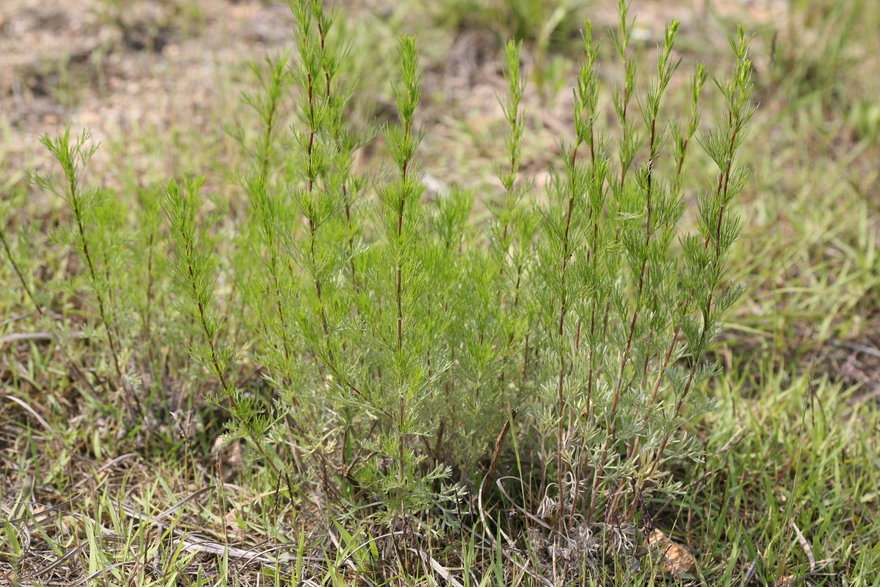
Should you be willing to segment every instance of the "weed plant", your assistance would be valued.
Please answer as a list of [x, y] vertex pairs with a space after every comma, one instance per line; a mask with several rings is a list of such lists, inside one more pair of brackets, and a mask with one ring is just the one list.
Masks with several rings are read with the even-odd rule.
[[[475, 194], [456, 188], [432, 198], [425, 193], [418, 148], [427, 135], [417, 117], [422, 88], [415, 39], [399, 41], [399, 78], [393, 82], [397, 120], [377, 130], [355, 128], [347, 114], [354, 86], [343, 74], [348, 50], [332, 30], [337, 16], [318, 0], [292, 2], [297, 54], [257, 67], [258, 91], [245, 97], [259, 124], [256, 132], [239, 135], [253, 162], [238, 177], [249, 198], [247, 220], [234, 225], [236, 253], [227, 259], [217, 253], [224, 205], [205, 195], [201, 178], [181, 178], [141, 195], [142, 208], [131, 214], [110, 191], [84, 189], [81, 175], [95, 147], [84, 136], [43, 140], [62, 168], [64, 181], [38, 180], [65, 199], [72, 221], [59, 235], [82, 262], [70, 289], [85, 290], [109, 363], [93, 379], [114, 398], [120, 394], [133, 414], [161, 414], [170, 404], [153, 401], [172, 369], [182, 369], [190, 394], [226, 412], [228, 437], [245, 440], [252, 463], [276, 484], [278, 500], [323, 503], [323, 511], [393, 526], [392, 536], [453, 530], [480, 514], [491, 537], [532, 526], [560, 549], [548, 554], [558, 562], [595, 563], [606, 545], [631, 552], [633, 535], [650, 496], [682, 491], [671, 472], [674, 462], [703, 458], [688, 428], [710, 405], [702, 390], [720, 368], [706, 357], [739, 290], [726, 281], [727, 257], [742, 225], [734, 205], [749, 175], [736, 161], [753, 111], [748, 39], [741, 29], [731, 44], [736, 63], [730, 79], [712, 78], [725, 106], [717, 128], [701, 129], [701, 98], [708, 75], [701, 65], [691, 74], [687, 111], [667, 113], [664, 103], [680, 64], [674, 53], [679, 23], [668, 26], [647, 84], [638, 84], [626, 1], [612, 37], [623, 80], [611, 92], [614, 117], [605, 117], [597, 47], [589, 21], [584, 28], [582, 61], [573, 92], [573, 138], [560, 144], [561, 155], [546, 187], [546, 205], [533, 196], [541, 189], [520, 178], [522, 145], [529, 139], [520, 46], [507, 44], [504, 63], [508, 92], [500, 98], [508, 130], [495, 168], [503, 190], [489, 223], [471, 223]], [[718, 168], [714, 182], [686, 195], [688, 160], [699, 145]], [[388, 166], [356, 166], [360, 148], [371, 141], [383, 146]], [[495, 526], [485, 514], [495, 506], [525, 514]], [[694, 229], [683, 228], [686, 210], [693, 209]], [[296, 121], [287, 129], [282, 121], [291, 107]]]

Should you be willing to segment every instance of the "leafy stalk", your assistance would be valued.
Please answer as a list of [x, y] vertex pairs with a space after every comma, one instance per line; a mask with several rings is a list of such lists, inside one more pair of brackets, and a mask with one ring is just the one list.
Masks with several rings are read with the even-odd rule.
[[105, 192], [81, 189], [81, 179], [86, 167], [97, 149], [97, 144], [89, 145], [90, 136], [85, 132], [72, 140], [69, 126], [62, 135], [55, 139], [45, 136], [40, 140], [60, 165], [65, 178], [65, 187], [56, 190], [54, 185], [48, 178], [36, 177], [37, 184], [62, 196], [67, 204], [72, 216], [73, 229], [66, 234], [69, 243], [79, 254], [86, 268], [86, 275], [107, 341], [117, 384], [122, 387], [127, 401], [141, 414], [140, 399], [129, 384], [125, 368], [119, 323], [124, 309], [113, 298], [123, 266], [122, 247], [125, 237], [122, 207]]

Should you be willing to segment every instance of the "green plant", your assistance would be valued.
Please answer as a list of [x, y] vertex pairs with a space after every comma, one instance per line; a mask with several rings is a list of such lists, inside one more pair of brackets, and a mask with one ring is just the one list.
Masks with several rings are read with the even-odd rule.
[[[508, 93], [501, 102], [508, 129], [505, 150], [495, 169], [504, 191], [490, 224], [475, 227], [470, 221], [475, 195], [456, 188], [431, 200], [425, 197], [419, 160], [421, 76], [414, 39], [405, 36], [399, 44], [400, 79], [393, 84], [398, 121], [381, 129], [381, 142], [393, 169], [355, 173], [355, 153], [373, 135], [356, 130], [346, 115], [352, 90], [341, 73], [347, 54], [340, 40], [330, 34], [336, 17], [317, 0], [293, 1], [298, 57], [271, 61], [256, 70], [261, 91], [245, 98], [260, 122], [257, 134], [240, 136], [253, 161], [239, 176], [250, 202], [247, 222], [235, 228], [237, 251], [228, 265], [219, 254], [218, 224], [201, 218], [203, 179], [173, 180], [165, 187], [162, 204], [168, 230], [160, 229], [158, 191], [144, 191], [137, 248], [126, 247], [124, 211], [109, 194], [81, 190], [80, 173], [93, 152], [85, 139], [44, 141], [66, 174], [64, 194], [74, 222], [66, 240], [82, 259], [118, 381], [128, 387], [135, 331], [151, 353], [157, 337], [180, 343], [203, 370], [184, 369], [192, 386], [229, 414], [229, 435], [247, 440], [257, 464], [296, 501], [317, 490], [329, 506], [349, 502], [381, 522], [402, 525], [405, 541], [412, 521], [436, 514], [435, 533], [457, 527], [468, 513], [467, 494], [496, 476], [520, 475], [523, 504], [559, 544], [577, 526], [588, 535], [628, 524], [651, 495], [678, 491], [665, 463], [700, 456], [685, 430], [709, 405], [700, 391], [718, 369], [704, 359], [738, 290], [725, 282], [726, 257], [741, 227], [732, 207], [748, 176], [735, 162], [752, 112], [748, 41], [742, 29], [732, 43], [737, 64], [731, 81], [715, 81], [726, 106], [722, 127], [700, 134], [700, 142], [718, 169], [717, 180], [699, 192], [695, 232], [682, 229], [688, 153], [700, 126], [700, 97], [707, 74], [698, 66], [689, 88], [689, 108], [679, 117], [661, 114], [678, 63], [673, 56], [679, 24], [668, 27], [648, 88], [640, 93], [630, 41], [632, 23], [622, 0], [614, 43], [625, 77], [611, 99], [618, 129], [607, 128], [602, 114], [597, 47], [588, 21], [583, 34], [583, 58], [574, 92], [573, 141], [566, 143], [547, 188], [549, 203], [540, 207], [527, 198], [533, 188], [520, 175], [522, 145], [527, 139], [520, 44], [508, 43], [504, 59]], [[279, 130], [284, 94], [294, 87], [296, 123], [286, 135]], [[126, 267], [137, 267], [146, 289], [131, 305], [124, 278]], [[184, 320], [157, 328], [153, 316], [173, 304]], [[167, 247], [174, 279], [152, 259]], [[258, 365], [258, 382], [244, 376], [243, 364]], [[166, 292], [174, 304], [155, 302], [154, 287]], [[595, 540], [581, 554], [595, 556]], [[126, 325], [139, 315], [140, 329]], [[226, 212], [221, 201], [214, 220]]]
[[[81, 184], [85, 168], [97, 149], [86, 132], [72, 139], [69, 128], [55, 140], [45, 136], [42, 142], [59, 164], [63, 173], [63, 182], [57, 184], [46, 176], [35, 176], [35, 183], [63, 198], [70, 212], [72, 224], [58, 231], [56, 237], [77, 252], [84, 266], [85, 283], [95, 307], [106, 341], [113, 374], [111, 392], [122, 392], [124, 402], [138, 414], [143, 414], [137, 374], [129, 370], [128, 365], [133, 349], [128, 344], [131, 308], [124, 277], [124, 271], [130, 251], [127, 245], [129, 238], [126, 228], [125, 210], [109, 191], [84, 188]], [[68, 283], [74, 293], [79, 284], [78, 279]]]
[[[550, 183], [550, 207], [543, 211], [521, 204], [525, 187], [516, 180], [524, 128], [521, 104], [523, 89], [517, 45], [508, 45], [506, 71], [511, 94], [503, 104], [509, 127], [506, 162], [497, 169], [506, 194], [487, 239], [494, 245], [481, 253], [483, 236], [466, 226], [472, 198], [458, 190], [425, 206], [415, 154], [421, 136], [414, 119], [420, 91], [413, 41], [401, 43], [402, 80], [394, 87], [400, 123], [384, 130], [385, 145], [397, 168], [396, 179], [377, 189], [373, 216], [351, 214], [351, 154], [356, 145], [344, 124], [345, 91], [336, 88], [335, 69], [343, 54], [326, 39], [333, 22], [316, 3], [295, 3], [300, 60], [294, 69], [304, 130], [294, 133], [294, 158], [287, 176], [289, 198], [275, 194], [277, 209], [268, 214], [265, 163], [251, 185], [254, 218], [261, 229], [272, 311], [257, 310], [272, 327], [265, 332], [290, 333], [284, 317], [286, 302], [295, 303], [298, 338], [311, 362], [301, 373], [282, 373], [310, 383], [298, 387], [323, 391], [287, 396], [294, 406], [307, 401], [341, 436], [341, 454], [321, 454], [356, 492], [375, 493], [393, 511], [416, 511], [432, 502], [416, 498], [449, 472], [428, 464], [462, 467], [465, 481], [476, 472], [462, 451], [441, 452], [441, 442], [469, 442], [486, 447], [514, 412], [543, 439], [545, 430], [555, 429], [553, 456], [540, 457], [556, 481], [547, 490], [556, 494], [553, 516], [560, 524], [586, 502], [588, 512], [605, 511], [606, 522], [634, 515], [641, 495], [668, 484], [661, 462], [695, 454], [679, 432], [703, 407], [693, 390], [717, 371], [702, 360], [719, 327], [719, 318], [737, 295], [723, 283], [725, 257], [740, 228], [729, 207], [747, 177], [734, 163], [751, 111], [747, 42], [742, 30], [734, 45], [738, 63], [733, 82], [717, 84], [728, 105], [727, 126], [705, 134], [701, 142], [720, 169], [717, 184], [700, 196], [698, 233], [682, 235], [679, 226], [684, 207], [682, 193], [688, 147], [699, 126], [699, 98], [706, 76], [699, 67], [692, 83], [690, 112], [685, 127], [660, 121], [661, 102], [677, 65], [672, 56], [678, 25], [670, 26], [658, 57], [656, 76], [640, 104], [642, 131], [629, 112], [636, 93], [635, 66], [629, 51], [630, 24], [624, 2], [614, 43], [627, 75], [613, 102], [621, 128], [614, 156], [610, 135], [599, 127], [597, 56], [589, 26], [584, 38], [586, 55], [575, 94], [575, 143], [564, 149], [563, 166]], [[262, 116], [266, 130], [260, 151], [265, 162], [272, 134], [271, 112], [280, 86], [280, 68], [275, 64]], [[285, 250], [298, 269], [282, 288], [276, 274]], [[473, 414], [449, 413], [449, 404], [467, 406]], [[664, 147], [672, 137], [672, 153], [664, 160]], [[288, 334], [280, 335], [280, 348], [288, 348]]]
[[[9, 229], [5, 225], [0, 225], [0, 244], [5, 259], [13, 271], [15, 277], [29, 305], [31, 305], [38, 314], [42, 315], [44, 311], [43, 305], [37, 298], [37, 294], [26, 267], [24, 267], [21, 259], [24, 255], [19, 252], [29, 240], [25, 235], [20, 235]], [[0, 202], [0, 218], [6, 218], [11, 215], [11, 210], [16, 206], [20, 206], [23, 194], [19, 191], [13, 194], [9, 201]]]

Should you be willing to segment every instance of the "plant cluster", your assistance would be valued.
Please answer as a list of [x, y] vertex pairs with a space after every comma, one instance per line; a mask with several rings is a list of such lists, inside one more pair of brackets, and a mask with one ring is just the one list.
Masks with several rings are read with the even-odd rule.
[[[349, 56], [321, 0], [297, 0], [293, 4], [297, 54], [255, 68], [260, 90], [245, 98], [259, 121], [258, 132], [239, 135], [253, 163], [239, 174], [249, 204], [246, 220], [228, 227], [224, 203], [204, 197], [203, 179], [181, 178], [139, 194], [140, 206], [129, 212], [112, 191], [84, 189], [81, 176], [94, 149], [85, 136], [44, 140], [65, 174], [62, 183], [43, 178], [39, 183], [63, 197], [72, 222], [58, 234], [82, 264], [68, 290], [89, 299], [93, 336], [105, 342], [107, 365], [96, 369], [92, 382], [128, 403], [136, 428], [179, 415], [207, 401], [228, 413], [227, 433], [247, 443], [253, 464], [274, 480], [285, 498], [296, 501], [319, 495], [330, 508], [337, 503], [395, 524], [426, 513], [454, 526], [477, 500], [509, 501], [556, 535], [633, 524], [651, 493], [676, 491], [668, 463], [701, 456], [688, 434], [688, 424], [710, 407], [702, 390], [718, 369], [706, 356], [739, 289], [726, 283], [727, 257], [741, 226], [733, 206], [749, 175], [736, 162], [752, 111], [748, 40], [741, 29], [732, 44], [736, 62], [731, 79], [714, 81], [726, 107], [719, 127], [701, 132], [700, 100], [708, 74], [699, 65], [688, 84], [689, 111], [667, 114], [663, 104], [680, 64], [673, 53], [679, 24], [669, 25], [645, 91], [638, 83], [626, 2], [620, 2], [620, 25], [611, 33], [623, 80], [610, 92], [613, 115], [606, 116], [598, 50], [589, 21], [583, 31], [583, 59], [573, 92], [573, 138], [564, 142], [543, 203], [520, 171], [528, 128], [520, 45], [510, 42], [505, 49], [505, 149], [495, 165], [503, 192], [490, 200], [491, 222], [473, 224], [474, 193], [456, 187], [431, 199], [425, 192], [419, 146], [426, 135], [418, 119], [422, 77], [414, 39], [405, 36], [399, 44], [400, 77], [393, 83], [397, 121], [377, 131], [356, 128], [347, 114], [354, 88], [340, 72]], [[716, 181], [686, 195], [687, 163], [698, 141], [717, 168]], [[361, 148], [372, 141], [384, 146], [389, 166], [357, 164]], [[288, 130], [281, 121], [292, 106], [296, 120]], [[693, 229], [684, 229], [686, 210], [693, 209]], [[19, 274], [30, 299], [35, 297], [27, 277]]]

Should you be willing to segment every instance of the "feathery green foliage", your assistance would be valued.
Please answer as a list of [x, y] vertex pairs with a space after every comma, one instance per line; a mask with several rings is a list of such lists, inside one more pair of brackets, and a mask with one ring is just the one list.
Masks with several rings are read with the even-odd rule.
[[[503, 192], [485, 226], [470, 222], [475, 194], [458, 188], [427, 195], [418, 150], [426, 134], [418, 119], [423, 80], [414, 38], [399, 41], [399, 78], [392, 85], [397, 118], [378, 132], [391, 168], [356, 170], [357, 151], [375, 133], [354, 128], [347, 115], [353, 88], [343, 74], [349, 50], [331, 33], [337, 16], [318, 0], [292, 1], [297, 54], [255, 67], [260, 91], [245, 97], [260, 125], [254, 137], [239, 136], [253, 159], [240, 178], [249, 200], [247, 221], [235, 228], [237, 253], [229, 263], [216, 254], [217, 228], [201, 217], [203, 179], [171, 180], [163, 192], [144, 190], [135, 247], [127, 246], [125, 213], [112, 197], [80, 188], [81, 171], [94, 151], [85, 138], [44, 141], [66, 173], [63, 191], [75, 224], [66, 241], [80, 255], [113, 363], [115, 377], [135, 402], [147, 392], [130, 372], [148, 364], [154, 375], [164, 369], [156, 349], [185, 339], [188, 353], [204, 370], [189, 372], [193, 388], [218, 390], [209, 399], [229, 414], [229, 436], [247, 439], [256, 461], [293, 502], [319, 493], [328, 510], [346, 503], [384, 523], [401, 524], [435, 514], [444, 520], [440, 528], [460, 528], [468, 512], [468, 492], [497, 501], [511, 498], [488, 482], [517, 475], [523, 503], [559, 539], [579, 527], [589, 535], [633, 522], [652, 495], [673, 495], [680, 491], [666, 464], [702, 456], [686, 432], [690, 422], [710, 407], [701, 390], [719, 368], [705, 357], [739, 291], [726, 280], [727, 258], [742, 225], [733, 207], [749, 176], [736, 161], [753, 110], [748, 40], [742, 30], [732, 43], [736, 64], [732, 78], [715, 82], [726, 104], [722, 127], [700, 133], [700, 100], [707, 75], [699, 65], [689, 86], [689, 111], [668, 114], [663, 105], [679, 63], [673, 54], [679, 23], [668, 26], [645, 92], [639, 93], [627, 1], [622, 1], [613, 46], [623, 68], [622, 84], [613, 91], [611, 125], [602, 114], [603, 85], [598, 72], [599, 49], [589, 21], [584, 28], [582, 61], [573, 92], [572, 140], [564, 142], [542, 206], [531, 194], [540, 189], [520, 177], [523, 146], [528, 137], [520, 43], [505, 48], [507, 95], [500, 98], [506, 125], [505, 150], [495, 167]], [[684, 179], [695, 136], [718, 168], [717, 181], [697, 195], [695, 232], [684, 230]], [[132, 304], [119, 294], [128, 267], [137, 267], [144, 290]], [[295, 121], [288, 132], [282, 127], [287, 94], [292, 92]], [[149, 358], [132, 358], [137, 331]], [[173, 304], [181, 322], [156, 319]], [[244, 377], [245, 364], [258, 366], [256, 378]], [[156, 300], [160, 291], [174, 303]], [[198, 383], [206, 373], [214, 384]]]

